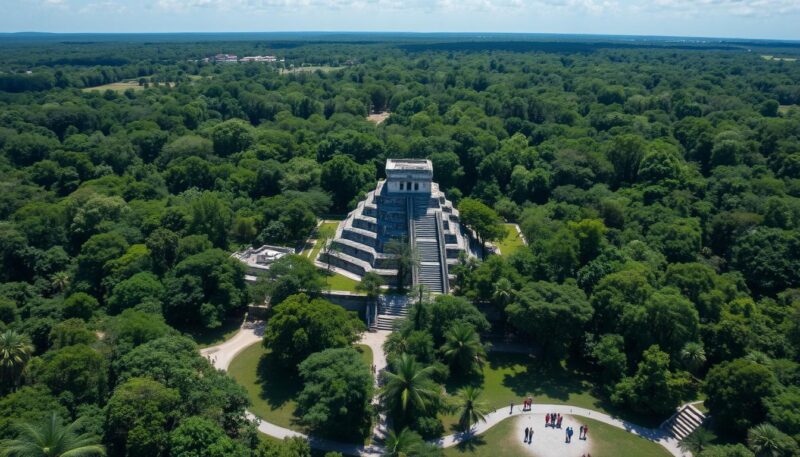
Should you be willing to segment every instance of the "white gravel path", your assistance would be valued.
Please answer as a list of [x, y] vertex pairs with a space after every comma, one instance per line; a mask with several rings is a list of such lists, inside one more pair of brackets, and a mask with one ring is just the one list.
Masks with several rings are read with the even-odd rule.
[[[514, 423], [514, 436], [527, 453], [536, 457], [581, 457], [591, 452], [590, 439], [584, 440], [578, 438], [581, 424], [579, 420], [572, 416], [563, 416], [561, 429], [545, 427], [545, 415], [531, 414], [512, 419]], [[524, 443], [525, 427], [533, 430], [533, 439], [528, 443]], [[574, 431], [571, 443], [566, 443], [566, 429], [570, 425]]]
[[[509, 407], [504, 407], [491, 413], [486, 416], [486, 421], [480, 423], [473, 427], [472, 434], [481, 434], [505, 419], [517, 416], [533, 416], [533, 420], [544, 424], [544, 418], [547, 413], [556, 413], [565, 416], [583, 416], [624, 430], [628, 432], [656, 442], [662, 446], [674, 456], [679, 457], [691, 457], [690, 453], [683, 452], [679, 449], [677, 440], [662, 429], [653, 429], [637, 425], [594, 410], [566, 405], [534, 404], [529, 412], [522, 412], [522, 405], [514, 405], [512, 413]], [[461, 433], [446, 436], [436, 442], [441, 446], [449, 447], [457, 444], [466, 437]], [[578, 434], [578, 425], [575, 429], [574, 442]], [[562, 423], [561, 437], [563, 440], [564, 427]]]
[[237, 333], [228, 340], [218, 345], [206, 348], [200, 350], [201, 355], [209, 359], [214, 367], [222, 370], [226, 370], [234, 358], [243, 350], [251, 345], [261, 341], [264, 332], [265, 324], [262, 320], [253, 322], [245, 322]]

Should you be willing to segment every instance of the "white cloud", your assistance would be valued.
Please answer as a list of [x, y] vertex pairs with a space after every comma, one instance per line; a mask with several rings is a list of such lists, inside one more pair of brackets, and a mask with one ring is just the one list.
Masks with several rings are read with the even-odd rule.
[[654, 12], [675, 12], [693, 16], [704, 14], [715, 14], [745, 16], [774, 16], [800, 12], [800, 1], [796, 0], [654, 0], [644, 9]]
[[[384, 11], [402, 11], [426, 13], [434, 12], [447, 13], [515, 13], [519, 12], [568, 15], [613, 16], [619, 15], [634, 16], [640, 14], [661, 15], [666, 18], [716, 16], [748, 16], [771, 17], [800, 13], [800, 0], [139, 0], [139, 5], [177, 12], [201, 10], [236, 11], [242, 13], [275, 12], [319, 13], [325, 11], [351, 11], [355, 12]], [[76, 10], [82, 10], [90, 6], [111, 11], [120, 0], [34, 0], [44, 7], [59, 8], [72, 7]]]

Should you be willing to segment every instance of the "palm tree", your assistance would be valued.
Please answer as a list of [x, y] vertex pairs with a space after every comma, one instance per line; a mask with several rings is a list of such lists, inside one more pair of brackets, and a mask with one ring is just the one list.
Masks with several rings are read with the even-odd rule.
[[415, 413], [428, 413], [437, 405], [441, 395], [437, 385], [430, 379], [434, 370], [431, 366], [423, 367], [411, 356], [407, 354], [401, 354], [394, 362], [391, 371], [386, 372], [386, 383], [381, 396], [384, 403], [388, 410], [393, 412], [396, 420], [402, 424], [404, 420], [414, 417]]
[[492, 295], [493, 300], [503, 309], [511, 300], [513, 296], [514, 292], [513, 286], [510, 280], [506, 278], [500, 278], [495, 285], [495, 289]]
[[458, 422], [460, 430], [465, 433], [469, 432], [474, 424], [485, 421], [485, 415], [488, 414], [488, 409], [485, 403], [479, 400], [482, 390], [473, 386], [467, 386], [459, 390], [457, 400], [457, 408], [459, 412], [459, 418]]
[[65, 271], [61, 271], [53, 274], [51, 278], [51, 287], [58, 292], [63, 292], [68, 286], [70, 282], [70, 278], [69, 274]]
[[38, 424], [22, 423], [16, 425], [18, 435], [16, 439], [5, 440], [0, 443], [0, 456], [5, 457], [73, 457], [106, 456], [106, 451], [102, 445], [97, 444], [99, 438], [86, 434], [78, 434], [77, 430], [80, 425], [80, 419], [64, 427], [54, 412], [49, 418]]
[[416, 250], [412, 247], [407, 239], [393, 239], [388, 242], [385, 248], [386, 252], [394, 256], [398, 272], [397, 275], [397, 288], [402, 291], [407, 283], [409, 283], [412, 270], [419, 262]]
[[418, 303], [427, 302], [430, 296], [430, 292], [428, 287], [423, 284], [417, 284], [409, 293], [408, 295], [411, 300], [415, 300], [417, 304]]
[[444, 357], [453, 366], [463, 373], [467, 373], [478, 369], [482, 366], [486, 356], [486, 352], [481, 342], [478, 334], [472, 325], [463, 322], [459, 322], [452, 326], [445, 334], [446, 341], [441, 350]]
[[29, 339], [26, 335], [20, 334], [12, 330], [7, 330], [0, 334], [0, 379], [2, 379], [4, 388], [0, 390], [10, 390], [15, 387], [24, 371], [34, 349]]
[[389, 431], [388, 435], [385, 442], [385, 457], [405, 457], [417, 454], [420, 449], [425, 443], [419, 434], [407, 428], [403, 428], [398, 434], [393, 430]]
[[748, 445], [757, 457], [788, 457], [797, 455], [798, 447], [796, 442], [789, 436], [782, 432], [774, 426], [765, 422], [752, 428], [748, 432]]
[[712, 444], [713, 440], [716, 438], [715, 435], [704, 427], [700, 427], [680, 441], [678, 444], [680, 449], [685, 452], [690, 452], [696, 455]]
[[703, 345], [697, 342], [688, 342], [683, 348], [680, 353], [680, 359], [683, 364], [691, 373], [696, 374], [706, 362], [706, 354]]
[[426, 306], [426, 302], [419, 302], [412, 305], [408, 315], [407, 320], [412, 323], [413, 328], [417, 330], [425, 328], [427, 324], [428, 315]]

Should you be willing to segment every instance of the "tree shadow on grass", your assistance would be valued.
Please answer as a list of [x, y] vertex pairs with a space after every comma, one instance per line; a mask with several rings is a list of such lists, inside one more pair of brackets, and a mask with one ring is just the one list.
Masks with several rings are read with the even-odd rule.
[[[513, 374], [505, 374], [502, 383], [520, 397], [531, 395], [538, 397], [544, 397], [567, 404], [571, 404], [605, 412], [612, 416], [646, 427], [657, 428], [667, 417], [658, 416], [633, 412], [612, 404], [587, 372], [584, 366], [567, 363], [554, 363], [531, 357], [523, 371], [518, 371]], [[519, 357], [511, 354], [496, 354], [500, 356], [493, 360], [497, 368], [510, 367], [519, 364]], [[588, 403], [585, 399], [577, 401], [570, 398], [574, 395], [590, 395], [594, 400]]]
[[261, 387], [260, 398], [266, 402], [273, 409], [278, 409], [283, 407], [289, 402], [294, 400], [299, 394], [301, 390], [302, 383], [296, 374], [291, 372], [281, 365], [276, 358], [270, 352], [261, 356], [258, 363], [257, 372], [257, 382]]
[[471, 453], [475, 452], [478, 448], [487, 444], [484, 438], [480, 435], [472, 435], [469, 439], [463, 440], [453, 447], [463, 453]]
[[467, 386], [474, 386], [479, 387], [483, 385], [485, 378], [483, 372], [474, 372], [465, 375], [463, 374], [451, 373], [445, 383], [446, 391], [451, 394], [455, 394], [460, 389]]
[[[517, 371], [512, 374], [505, 374], [502, 383], [517, 395], [523, 397], [528, 395], [543, 396], [562, 402], [567, 402], [572, 394], [582, 394], [592, 389], [592, 385], [585, 379], [584, 375], [571, 368], [558, 363], [553, 363], [530, 357], [523, 371]], [[499, 354], [491, 361], [494, 369], [510, 368], [519, 364], [519, 355], [509, 354]]]
[[212, 346], [223, 342], [238, 331], [242, 324], [244, 316], [244, 312], [229, 316], [224, 319], [220, 326], [213, 329], [201, 328], [200, 327], [187, 329], [185, 332], [190, 335], [199, 346], [204, 347]]

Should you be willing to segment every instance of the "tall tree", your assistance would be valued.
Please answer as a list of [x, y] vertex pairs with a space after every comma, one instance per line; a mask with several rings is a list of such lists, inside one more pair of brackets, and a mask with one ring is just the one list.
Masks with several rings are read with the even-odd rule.
[[763, 423], [755, 426], [749, 430], [747, 440], [749, 448], [753, 451], [756, 457], [792, 457], [798, 455], [800, 448], [796, 442], [789, 436], [785, 434], [772, 425], [767, 423]]
[[583, 291], [573, 284], [558, 284], [546, 282], [534, 282], [523, 287], [516, 295], [514, 301], [506, 307], [506, 313], [510, 324], [528, 335], [538, 343], [546, 360], [560, 361], [569, 344], [583, 334], [583, 327], [590, 321], [593, 311]]
[[300, 294], [291, 296], [273, 308], [270, 324], [265, 330], [263, 343], [286, 367], [295, 367], [310, 355], [325, 349], [346, 347], [357, 341], [360, 335], [365, 329], [363, 322], [353, 313], [322, 299], [310, 299], [307, 295]]
[[2, 379], [2, 392], [6, 393], [16, 388], [19, 382], [20, 377], [24, 372], [34, 350], [29, 338], [25, 335], [21, 334], [9, 329], [0, 334], [0, 379]]
[[486, 352], [474, 327], [466, 322], [458, 322], [449, 329], [445, 334], [445, 343], [441, 349], [441, 353], [453, 369], [462, 374], [467, 374], [478, 371], [482, 367], [486, 357]]
[[504, 238], [507, 233], [507, 228], [503, 225], [502, 220], [493, 209], [479, 201], [471, 198], [464, 198], [459, 202], [458, 206], [461, 222], [466, 226], [475, 231], [482, 244], [484, 252], [486, 243]]
[[52, 414], [49, 418], [39, 423], [21, 423], [17, 425], [17, 438], [0, 442], [0, 455], [12, 457], [77, 457], [106, 456], [105, 447], [99, 444], [99, 439], [89, 434], [79, 434], [80, 420], [64, 426], [57, 414]]
[[297, 367], [303, 382], [303, 389], [297, 399], [302, 422], [320, 435], [335, 438], [362, 438], [370, 432], [370, 403], [372, 396], [373, 378], [369, 368], [357, 351], [351, 348], [328, 349], [312, 354]]
[[418, 265], [419, 261], [418, 254], [406, 239], [393, 239], [388, 242], [385, 248], [386, 252], [394, 256], [394, 262], [397, 269], [397, 286], [398, 290], [403, 291], [407, 284], [411, 283], [412, 270]]
[[485, 421], [485, 416], [489, 410], [485, 403], [480, 400], [481, 393], [481, 389], [471, 386], [467, 386], [459, 390], [457, 397], [458, 423], [462, 432], [469, 433], [473, 426], [477, 423]]
[[430, 415], [438, 406], [441, 394], [440, 388], [432, 381], [433, 367], [423, 367], [415, 361], [413, 357], [402, 353], [394, 362], [386, 374], [386, 380], [381, 396], [383, 403], [398, 424], [408, 424], [416, 417]]

